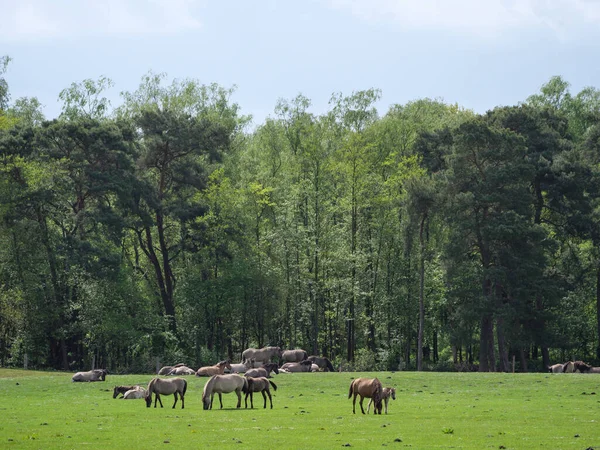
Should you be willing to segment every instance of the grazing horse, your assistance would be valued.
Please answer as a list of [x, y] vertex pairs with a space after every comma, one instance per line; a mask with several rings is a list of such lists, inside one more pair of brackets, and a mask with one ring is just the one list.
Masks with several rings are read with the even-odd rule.
[[253, 358], [256, 363], [263, 363], [270, 362], [271, 359], [276, 356], [281, 360], [282, 351], [280, 347], [264, 347], [260, 349], [250, 348], [246, 349], [242, 354], [242, 362], [244, 363], [248, 360]]
[[312, 363], [317, 365], [320, 369], [324, 369], [324, 370], [333, 372], [335, 371], [333, 366], [329, 359], [325, 357], [311, 356], [310, 355], [307, 359], [311, 361]]
[[145, 399], [146, 394], [146, 390], [142, 387], [136, 387], [136, 388], [129, 390], [125, 392], [122, 398], [123, 399], [127, 400], [128, 399]]
[[183, 367], [186, 365], [182, 363], [179, 363], [172, 366], [165, 366], [160, 369], [157, 374], [160, 375], [168, 375], [174, 368]]
[[271, 378], [270, 374], [272, 371], [279, 375], [279, 370], [276, 363], [264, 363], [260, 368], [256, 368], [246, 371], [245, 376], [248, 377], [256, 378], [260, 377]]
[[300, 362], [286, 363], [278, 369], [282, 372], [292, 373], [301, 372], [310, 372], [312, 367], [312, 362], [308, 360], [304, 360]]
[[300, 362], [304, 360], [306, 360], [308, 355], [306, 351], [302, 349], [295, 349], [293, 350], [289, 350], [283, 351], [281, 359], [285, 362]]
[[241, 408], [241, 393], [246, 392], [248, 384], [246, 377], [241, 376], [237, 374], [228, 374], [226, 375], [213, 375], [206, 383], [203, 391], [202, 398], [203, 406], [204, 410], [212, 409], [214, 394], [217, 393], [219, 397], [220, 404], [220, 408], [223, 409], [222, 398], [222, 393], [228, 393], [235, 392], [238, 397], [237, 408]]
[[184, 398], [187, 388], [187, 381], [182, 378], [172, 378], [168, 379], [154, 378], [149, 382], [144, 399], [145, 398], [147, 407], [150, 407], [152, 402], [152, 394], [155, 394], [155, 398], [154, 407], [157, 408], [157, 402], [160, 403], [161, 408], [163, 408], [162, 400], [161, 400], [160, 395], [174, 395], [175, 400], [172, 408], [175, 408], [179, 395], [181, 398], [182, 409], [184, 409]]
[[374, 404], [374, 414], [381, 414], [382, 410], [382, 393], [383, 389], [380, 381], [376, 378], [371, 379], [369, 378], [358, 378], [353, 380], [350, 386], [348, 399], [353, 397], [353, 414], [355, 414], [355, 407], [356, 397], [360, 394], [360, 405], [362, 413], [365, 414], [363, 406], [363, 401], [365, 397], [372, 399]]
[[196, 373], [196, 376], [200, 377], [204, 376], [223, 375], [227, 367], [231, 371], [231, 366], [229, 361], [221, 361], [215, 365], [211, 366], [207, 366], [199, 368]]
[[272, 397], [270, 392], [269, 383], [276, 392], [277, 386], [270, 380], [264, 377], [253, 378], [252, 376], [247, 379], [247, 386], [245, 398], [245, 408], [247, 408], [247, 400], [249, 395], [251, 402], [251, 407], [253, 410], [253, 392], [261, 392], [264, 400], [264, 407], [266, 410], [266, 396], [268, 395], [270, 403], [271, 409], [273, 408]]
[[[382, 389], [382, 399], [384, 402], [385, 414], [388, 414], [388, 405], [390, 397], [394, 400], [396, 399], [396, 389], [387, 387]], [[372, 397], [369, 401], [367, 408], [367, 413], [369, 413], [372, 402], [373, 404], [373, 400]]]
[[95, 369], [85, 372], [78, 372], [72, 376], [72, 382], [86, 382], [105, 381], [105, 378], [108, 373], [107, 369]]
[[123, 386], [115, 386], [114, 388], [113, 395], [113, 399], [118, 398], [116, 397], [120, 394], [122, 395], [121, 399], [123, 396], [127, 391], [140, 388], [140, 386], [139, 385], [135, 385], [127, 386], [121, 385]]
[[196, 374], [196, 371], [186, 366], [182, 366], [178, 367], [174, 367], [171, 371], [169, 371], [167, 375], [179, 375], [177, 376], [184, 375], [192, 375]]

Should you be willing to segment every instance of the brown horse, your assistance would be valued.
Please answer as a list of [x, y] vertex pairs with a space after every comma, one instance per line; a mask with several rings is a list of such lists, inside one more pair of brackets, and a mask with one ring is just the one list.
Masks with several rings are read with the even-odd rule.
[[288, 373], [305, 372], [311, 372], [312, 362], [308, 360], [304, 360], [300, 362], [290, 363], [286, 363], [280, 367], [279, 371]]
[[271, 378], [270, 374], [272, 371], [279, 375], [279, 370], [276, 363], [265, 363], [259, 368], [251, 369], [245, 372], [245, 376], [248, 377], [258, 378], [260, 377]]
[[320, 369], [324, 369], [325, 371], [329, 371], [333, 372], [335, 371], [333, 366], [329, 359], [325, 357], [311, 356], [310, 355], [307, 359], [311, 361], [312, 363], [317, 365]]
[[281, 359], [285, 362], [300, 362], [304, 360], [306, 360], [308, 355], [306, 351], [302, 349], [295, 349], [293, 350], [289, 350], [283, 351]]
[[364, 398], [372, 398], [374, 405], [374, 414], [381, 414], [382, 410], [382, 394], [383, 389], [380, 381], [376, 378], [371, 379], [369, 378], [358, 378], [353, 380], [350, 386], [348, 399], [353, 396], [353, 414], [355, 414], [355, 407], [356, 397], [360, 394], [360, 405], [362, 413], [365, 414], [363, 403]]
[[273, 407], [269, 384], [270, 384], [276, 392], [277, 386], [271, 381], [264, 377], [253, 378], [252, 376], [247, 379], [247, 385], [245, 399], [245, 408], [247, 408], [247, 400], [249, 395], [251, 402], [251, 407], [253, 410], [253, 392], [261, 392], [264, 400], [264, 407], [266, 410], [266, 398], [268, 394], [271, 410]]
[[244, 363], [248, 360], [253, 358], [256, 363], [263, 363], [270, 362], [273, 357], [277, 357], [281, 359], [282, 351], [280, 347], [264, 347], [260, 349], [250, 348], [246, 349], [242, 354], [242, 362]]
[[[387, 387], [382, 389], [382, 399], [384, 402], [385, 414], [388, 414], [388, 405], [390, 397], [394, 400], [396, 399], [396, 392], [395, 388], [391, 388]], [[373, 404], [373, 400], [372, 397], [369, 401], [367, 409], [367, 413], [369, 413], [372, 402]]]
[[175, 400], [172, 408], [175, 408], [179, 395], [181, 398], [182, 409], [184, 409], [184, 398], [187, 388], [187, 381], [182, 378], [172, 378], [168, 379], [154, 378], [149, 382], [144, 399], [145, 398], [147, 407], [150, 407], [152, 402], [152, 394], [155, 394], [155, 398], [154, 407], [157, 408], [157, 402], [160, 403], [161, 408], [163, 408], [162, 400], [160, 399], [160, 395], [174, 395]]
[[246, 377], [241, 376], [237, 374], [229, 374], [225, 375], [214, 375], [208, 380], [204, 387], [202, 397], [203, 406], [204, 410], [212, 409], [214, 394], [217, 393], [219, 398], [221, 410], [223, 408], [222, 399], [222, 393], [228, 393], [235, 392], [238, 397], [237, 408], [241, 408], [241, 393], [246, 392], [248, 384]]
[[196, 372], [196, 376], [200, 377], [204, 376], [223, 375], [226, 368], [231, 370], [231, 366], [229, 361], [221, 361], [215, 365], [211, 366], [207, 366], [199, 368]]

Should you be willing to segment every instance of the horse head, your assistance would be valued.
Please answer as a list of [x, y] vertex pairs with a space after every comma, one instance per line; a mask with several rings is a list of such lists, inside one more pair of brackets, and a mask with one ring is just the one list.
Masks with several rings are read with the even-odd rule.
[[152, 394], [150, 390], [148, 390], [145, 392], [144, 399], [148, 408], [151, 406], [152, 400]]

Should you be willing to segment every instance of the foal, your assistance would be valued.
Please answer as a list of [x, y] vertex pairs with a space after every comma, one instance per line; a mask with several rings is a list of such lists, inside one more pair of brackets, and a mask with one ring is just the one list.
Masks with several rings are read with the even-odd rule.
[[[396, 389], [387, 387], [382, 389], [382, 399], [384, 403], [385, 414], [388, 414], [388, 405], [390, 397], [394, 400], [396, 399]], [[372, 402], [373, 404], [373, 399], [370, 399], [368, 405], [367, 409], [367, 413], [369, 413]]]

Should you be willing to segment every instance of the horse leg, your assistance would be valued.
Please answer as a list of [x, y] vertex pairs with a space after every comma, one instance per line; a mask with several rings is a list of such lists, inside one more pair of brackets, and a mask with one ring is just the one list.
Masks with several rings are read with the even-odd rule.
[[178, 395], [176, 390], [174, 393], [174, 403], [172, 408], [174, 409], [176, 404], [178, 400]]
[[[235, 391], [238, 397], [238, 400], [236, 408], [240, 408], [241, 406], [241, 389], [238, 389]], [[252, 396], [251, 394], [251, 396], [251, 403], [253, 409]]]
[[[222, 393], [220, 392], [218, 393], [220, 404], [220, 409], [223, 409], [222, 398]], [[239, 408], [239, 405], [238, 406]]]
[[367, 413], [371, 412], [370, 411], [370, 408], [373, 401], [372, 397], [369, 401], [367, 408]]
[[210, 400], [211, 398], [210, 408], [208, 409], [212, 409], [214, 397], [214, 393], [211, 393]]
[[360, 405], [362, 413], [365, 414], [365, 412], [363, 406], [364, 397], [361, 394], [360, 401]]
[[247, 401], [250, 394], [249, 392], [246, 392], [245, 397], [245, 407], [247, 410]]
[[184, 394], [182, 393], [180, 393], [182, 408], [183, 410], [184, 408]]
[[385, 398], [384, 400], [385, 404], [385, 414], [388, 414], [388, 406], [389, 398]]
[[355, 404], [357, 395], [355, 392], [353, 399], [353, 414], [355, 414]]
[[[270, 393], [270, 390], [266, 390], [266, 392], [269, 398], [270, 403], [270, 407], [272, 410], [273, 406], [272, 401], [272, 397]], [[265, 400], [265, 409], [266, 407], [266, 398]], [[264, 396], [264, 392], [263, 390], [263, 394]]]

